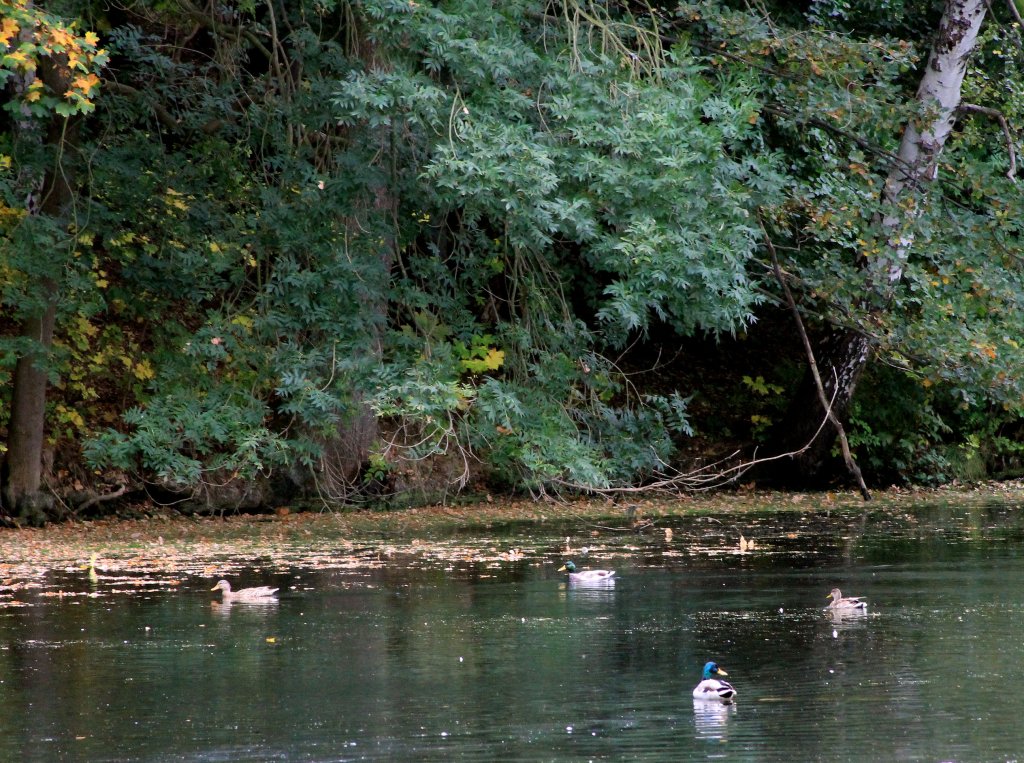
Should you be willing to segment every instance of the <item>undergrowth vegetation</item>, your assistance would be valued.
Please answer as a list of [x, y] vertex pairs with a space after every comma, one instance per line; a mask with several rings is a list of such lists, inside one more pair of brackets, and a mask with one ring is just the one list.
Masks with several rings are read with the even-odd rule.
[[[885, 247], [883, 186], [903, 124], [921, 114], [912, 96], [938, 17], [909, 0], [885, 11], [847, 3], [812, 2], [805, 14], [769, 2], [766, 16], [724, 3], [631, 5], [519, 0], [505, 3], [318, 0], [217, 5], [4, 2], [0, 82], [11, 96], [0, 125], [0, 422], [13, 454], [19, 362], [42, 369], [46, 386], [44, 478], [70, 511], [95, 510], [115, 489], [162, 500], [240, 507], [313, 499], [330, 504], [437, 500], [465, 490], [543, 494], [626, 490], [667, 481], [677, 489], [728, 483], [740, 470], [706, 481], [701, 469], [734, 452], [750, 460], [781, 426], [806, 361], [793, 324], [777, 317], [781, 297], [764, 242], [773, 241], [813, 337], [850, 329], [870, 335], [875, 358], [847, 412], [850, 444], [870, 480], [936, 483], [1016, 473], [1020, 467], [1021, 354], [1020, 196], [1004, 166], [1021, 114], [1019, 28], [992, 22], [979, 42], [964, 94], [1005, 118], [1006, 135], [978, 112], [964, 112], [939, 170], [940, 180], [914, 219], [915, 245], [889, 312], [874, 311], [863, 265]], [[64, 96], [49, 83], [62, 67], [75, 73]], [[54, 339], [29, 329], [49, 314]]]

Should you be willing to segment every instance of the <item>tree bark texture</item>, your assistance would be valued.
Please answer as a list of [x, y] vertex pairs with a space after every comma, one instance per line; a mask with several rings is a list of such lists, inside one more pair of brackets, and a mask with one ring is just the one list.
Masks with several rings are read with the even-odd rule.
[[[48, 378], [47, 365], [54, 335], [59, 293], [58, 277], [63, 269], [64, 256], [56, 250], [37, 253], [52, 265], [38, 283], [41, 306], [24, 320], [19, 335], [29, 340], [33, 349], [18, 359], [12, 381], [12, 398], [1, 496], [3, 506], [8, 514], [19, 514], [35, 521], [41, 521], [40, 511], [51, 503], [41, 494], [43, 449], [45, 440], [45, 413]], [[45, 215], [60, 221], [67, 219], [72, 198], [72, 189], [66, 168], [61, 164], [59, 146], [67, 141], [72, 131], [67, 119], [54, 116], [45, 130], [27, 121], [19, 125], [23, 139], [40, 141], [55, 148], [55, 163], [46, 171], [30, 195], [27, 206], [31, 214]], [[72, 79], [64, 55], [44, 59], [39, 74], [55, 92], [64, 92]]]
[[969, 56], [975, 45], [987, 7], [985, 0], [947, 0], [937, 34], [916, 97], [921, 110], [920, 121], [912, 120], [906, 125], [898, 153], [898, 161], [888, 175], [882, 196], [888, 210], [881, 223], [888, 238], [886, 254], [867, 264], [871, 285], [880, 298], [881, 310], [887, 307], [902, 276], [905, 262], [914, 241], [913, 226], [921, 211], [921, 201], [927, 186], [937, 175], [939, 157], [952, 130], [961, 100], [961, 91]]
[[38, 350], [19, 359], [14, 372], [10, 419], [7, 443], [6, 478], [3, 489], [4, 504], [9, 512], [17, 512], [27, 499], [38, 492], [41, 485], [47, 379], [46, 357], [52, 344], [57, 304], [52, 299], [42, 313], [27, 320], [20, 333], [37, 345]]
[[[785, 482], [803, 483], [827, 476], [823, 471], [831, 456], [831, 451], [837, 432], [831, 425], [821, 426], [828, 413], [822, 406], [814, 380], [809, 371], [792, 398], [775, 448], [781, 452], [796, 452], [788, 466], [781, 466], [778, 476]], [[819, 344], [816, 354], [826, 399], [831, 400], [831, 412], [843, 420], [861, 374], [869, 362], [872, 350], [871, 341], [862, 333], [850, 331], [835, 331]]]
[[[974, 47], [987, 8], [985, 0], [946, 0], [938, 31], [916, 95], [920, 116], [906, 124], [898, 153], [898, 159], [887, 176], [883, 192], [885, 211], [881, 225], [887, 242], [882, 255], [863, 263], [869, 298], [865, 306], [870, 314], [882, 314], [891, 306], [914, 241], [914, 230], [928, 185], [937, 175], [939, 157], [951, 132], [961, 100], [961, 89], [970, 53]], [[775, 445], [782, 452], [806, 448], [793, 457], [791, 472], [781, 476], [802, 481], [819, 477], [829, 459], [836, 432], [832, 427], [820, 427], [826, 414], [819, 402], [816, 388], [809, 374], [795, 393]], [[847, 329], [829, 334], [817, 354], [828, 399], [833, 399], [833, 413], [842, 418], [873, 352], [873, 342], [863, 332]], [[820, 428], [822, 432], [813, 442], [809, 441]]]

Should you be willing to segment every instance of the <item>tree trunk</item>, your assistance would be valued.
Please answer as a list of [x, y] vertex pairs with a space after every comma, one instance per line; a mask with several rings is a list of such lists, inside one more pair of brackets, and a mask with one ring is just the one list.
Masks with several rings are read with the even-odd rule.
[[[883, 192], [884, 213], [881, 222], [887, 244], [882, 255], [863, 263], [868, 296], [865, 306], [869, 313], [881, 314], [890, 307], [914, 241], [914, 227], [919, 216], [928, 184], [937, 176], [938, 160], [951, 131], [961, 99], [961, 89], [969, 56], [974, 47], [986, 10], [986, 0], [947, 0], [936, 38], [916, 96], [922, 115], [905, 126], [896, 163], [889, 172]], [[826, 415], [820, 404], [815, 386], [809, 376], [796, 392], [783, 423], [777, 447], [784, 452], [806, 448], [794, 456], [790, 478], [802, 480], [818, 478], [829, 458], [836, 433], [831, 426], [820, 426]], [[873, 352], [872, 341], [862, 333], [847, 329], [830, 335], [818, 353], [821, 376], [835, 413], [842, 417], [856, 389], [856, 385]]]
[[916, 98], [922, 112], [920, 121], [911, 120], [905, 127], [898, 153], [898, 163], [890, 170], [883, 192], [883, 200], [889, 212], [882, 219], [883, 229], [888, 238], [886, 254], [868, 263], [869, 285], [881, 296], [880, 310], [886, 309], [902, 276], [904, 265], [914, 240], [913, 226], [920, 213], [922, 199], [928, 184], [937, 177], [939, 156], [952, 130], [961, 100], [961, 89], [969, 57], [975, 45], [987, 7], [987, 0], [946, 0], [943, 16]]
[[[12, 382], [12, 395], [6, 454], [2, 472], [2, 505], [5, 510], [34, 524], [40, 524], [54, 501], [40, 490], [42, 482], [42, 460], [45, 437], [45, 412], [48, 377], [47, 364], [53, 340], [59, 293], [57, 274], [63, 270], [63, 259], [56, 247], [50, 251], [40, 251], [38, 256], [49, 261], [48, 273], [39, 279], [37, 292], [41, 306], [24, 320], [20, 333], [34, 348], [18, 359]], [[59, 221], [67, 220], [72, 194], [67, 168], [60, 163], [61, 151], [54, 150], [54, 165], [41, 174], [41, 180], [29, 195], [27, 205], [30, 213], [47, 216]], [[37, 140], [50, 146], [59, 147], [66, 143], [73, 132], [67, 119], [54, 116], [45, 131], [31, 121], [19, 122], [19, 129], [27, 140]], [[64, 55], [45, 58], [39, 74], [55, 92], [64, 92], [69, 85], [71, 73]]]
[[7, 442], [6, 479], [3, 488], [4, 504], [9, 512], [27, 515], [31, 506], [41, 507], [37, 494], [41, 485], [47, 379], [46, 358], [52, 343], [57, 304], [52, 299], [42, 313], [27, 320], [22, 329], [22, 335], [37, 345], [37, 351], [23, 356], [18, 360], [14, 374], [10, 422]]
[[[826, 420], [828, 412], [822, 407], [814, 380], [808, 372], [790, 403], [776, 447], [780, 452], [795, 452], [790, 462], [779, 467], [779, 473], [775, 476], [788, 483], [809, 483], [831, 476], [824, 468], [831, 462], [832, 448], [837, 432]], [[831, 402], [831, 410], [838, 418], [843, 419], [861, 374], [870, 359], [872, 348], [870, 340], [863, 334], [850, 331], [835, 331], [817, 348], [816, 357], [826, 398]]]

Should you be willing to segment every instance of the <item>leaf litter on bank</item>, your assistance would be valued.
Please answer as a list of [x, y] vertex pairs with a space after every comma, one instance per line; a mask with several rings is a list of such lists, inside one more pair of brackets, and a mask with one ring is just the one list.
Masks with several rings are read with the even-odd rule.
[[854, 534], [866, 513], [880, 514], [895, 527], [918, 527], [915, 506], [943, 501], [965, 506], [997, 502], [1011, 506], [1024, 501], [1024, 484], [1002, 483], [982, 490], [888, 491], [868, 505], [853, 493], [793, 494], [748, 490], [700, 497], [639, 499], [627, 505], [601, 500], [543, 503], [515, 501], [454, 507], [438, 506], [390, 512], [371, 511], [190, 518], [169, 513], [133, 520], [107, 519], [35, 529], [0, 529], [0, 608], [25, 605], [14, 594], [27, 590], [39, 595], [115, 595], [174, 590], [191, 578], [211, 580], [255, 569], [278, 573], [293, 569], [353, 571], [397, 567], [449, 570], [458, 565], [542, 565], [570, 557], [605, 561], [654, 553], [663, 558], [751, 554], [740, 547], [739, 537], [756, 538], [756, 553], [800, 553], [801, 538], [827, 533]]

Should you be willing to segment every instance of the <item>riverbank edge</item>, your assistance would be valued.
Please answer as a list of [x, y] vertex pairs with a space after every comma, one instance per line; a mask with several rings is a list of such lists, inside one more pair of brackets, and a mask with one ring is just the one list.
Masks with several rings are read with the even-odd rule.
[[373, 510], [344, 511], [279, 509], [276, 513], [259, 515], [183, 516], [168, 508], [156, 508], [141, 518], [109, 518], [49, 525], [42, 528], [0, 529], [0, 567], [36, 563], [46, 567], [85, 560], [99, 552], [113, 556], [161, 554], [161, 549], [177, 550], [167, 558], [195, 554], [229, 555], [234, 551], [248, 557], [271, 553], [283, 539], [294, 545], [305, 536], [318, 542], [400, 547], [433, 537], [455, 533], [471, 536], [517, 525], [570, 525], [579, 521], [581, 530], [600, 522], [620, 529], [651, 529], [673, 518], [706, 514], [739, 515], [754, 513], [830, 511], [841, 513], [888, 510], [894, 507], [942, 502], [1024, 504], [1024, 481], [926, 489], [893, 488], [877, 492], [873, 500], [865, 503], [856, 491], [815, 493], [744, 490], [687, 496], [635, 495], [614, 501], [594, 498], [569, 501], [541, 501], [493, 499], [471, 504], [434, 506], [385, 511]]

